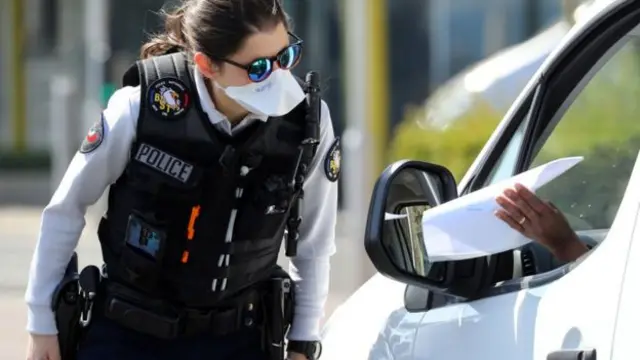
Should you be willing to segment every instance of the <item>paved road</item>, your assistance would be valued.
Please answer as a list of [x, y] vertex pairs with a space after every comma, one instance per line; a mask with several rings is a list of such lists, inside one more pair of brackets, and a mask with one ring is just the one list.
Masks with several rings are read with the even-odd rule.
[[[31, 255], [35, 244], [39, 223], [40, 207], [8, 207], [0, 208], [0, 320], [0, 360], [14, 360], [24, 358], [26, 335], [24, 331], [26, 312], [23, 300], [24, 291]], [[338, 253], [332, 260], [332, 288], [327, 307], [327, 316], [353, 291], [361, 281], [362, 267], [357, 265], [362, 254], [361, 241], [351, 241], [344, 236], [344, 226], [339, 223], [338, 230]], [[87, 219], [87, 229], [82, 236], [78, 250], [81, 264], [100, 263], [100, 251], [94, 231], [98, 218], [99, 208], [90, 209]], [[339, 221], [345, 221], [342, 216]], [[286, 259], [281, 262], [286, 265]]]

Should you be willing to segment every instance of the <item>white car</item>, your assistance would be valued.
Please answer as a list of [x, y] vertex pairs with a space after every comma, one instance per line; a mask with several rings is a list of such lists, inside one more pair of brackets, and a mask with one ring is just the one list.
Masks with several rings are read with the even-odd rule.
[[[475, 359], [498, 360], [605, 359], [626, 360], [640, 358], [638, 331], [640, 320], [640, 232], [635, 230], [640, 221], [640, 58], [640, 0], [613, 1], [572, 29], [523, 90], [459, 184], [445, 167], [418, 161], [400, 161], [387, 168], [377, 182], [371, 201], [365, 239], [366, 251], [379, 272], [333, 313], [323, 332], [323, 359], [421, 360], [426, 359], [458, 360]], [[535, 242], [514, 250], [470, 260], [430, 263], [419, 216], [425, 209], [479, 189], [551, 160], [569, 156], [583, 156], [585, 160], [565, 174], [540, 189], [537, 194], [558, 206], [580, 237], [593, 250], [573, 263], [561, 263]], [[406, 219], [389, 221], [389, 214], [403, 215]]]

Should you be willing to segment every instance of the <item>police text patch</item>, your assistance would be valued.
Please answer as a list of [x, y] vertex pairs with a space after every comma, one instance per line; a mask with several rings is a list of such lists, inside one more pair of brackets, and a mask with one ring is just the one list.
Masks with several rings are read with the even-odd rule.
[[83, 140], [80, 147], [79, 152], [83, 154], [86, 154], [91, 152], [98, 148], [102, 142], [104, 137], [104, 115], [102, 114], [100, 119], [93, 124], [88, 133]]
[[340, 139], [341, 138], [337, 137], [332, 144], [329, 149], [325, 156], [324, 163], [324, 167], [325, 173], [327, 177], [331, 182], [335, 182], [339, 179], [341, 168], [341, 158]]
[[187, 183], [194, 169], [193, 165], [190, 164], [167, 153], [150, 145], [144, 143], [140, 145], [134, 159], [173, 178], [183, 183]]

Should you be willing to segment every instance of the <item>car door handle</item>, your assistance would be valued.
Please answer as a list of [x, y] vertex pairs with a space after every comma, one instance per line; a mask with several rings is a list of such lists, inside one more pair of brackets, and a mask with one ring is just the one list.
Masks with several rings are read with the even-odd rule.
[[547, 360], [597, 360], [596, 353], [596, 349], [573, 349], [571, 350], [561, 350], [555, 351], [551, 353], [547, 356]]

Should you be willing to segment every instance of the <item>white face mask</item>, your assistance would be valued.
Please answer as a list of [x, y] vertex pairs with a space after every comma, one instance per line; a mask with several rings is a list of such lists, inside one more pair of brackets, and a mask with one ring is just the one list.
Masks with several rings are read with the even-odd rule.
[[290, 71], [286, 70], [277, 69], [264, 81], [257, 83], [252, 83], [241, 86], [230, 86], [225, 88], [216, 83], [214, 85], [224, 91], [227, 96], [235, 101], [250, 112], [257, 115], [274, 116], [281, 116], [287, 114], [305, 99], [305, 94], [296, 80], [293, 76]]

